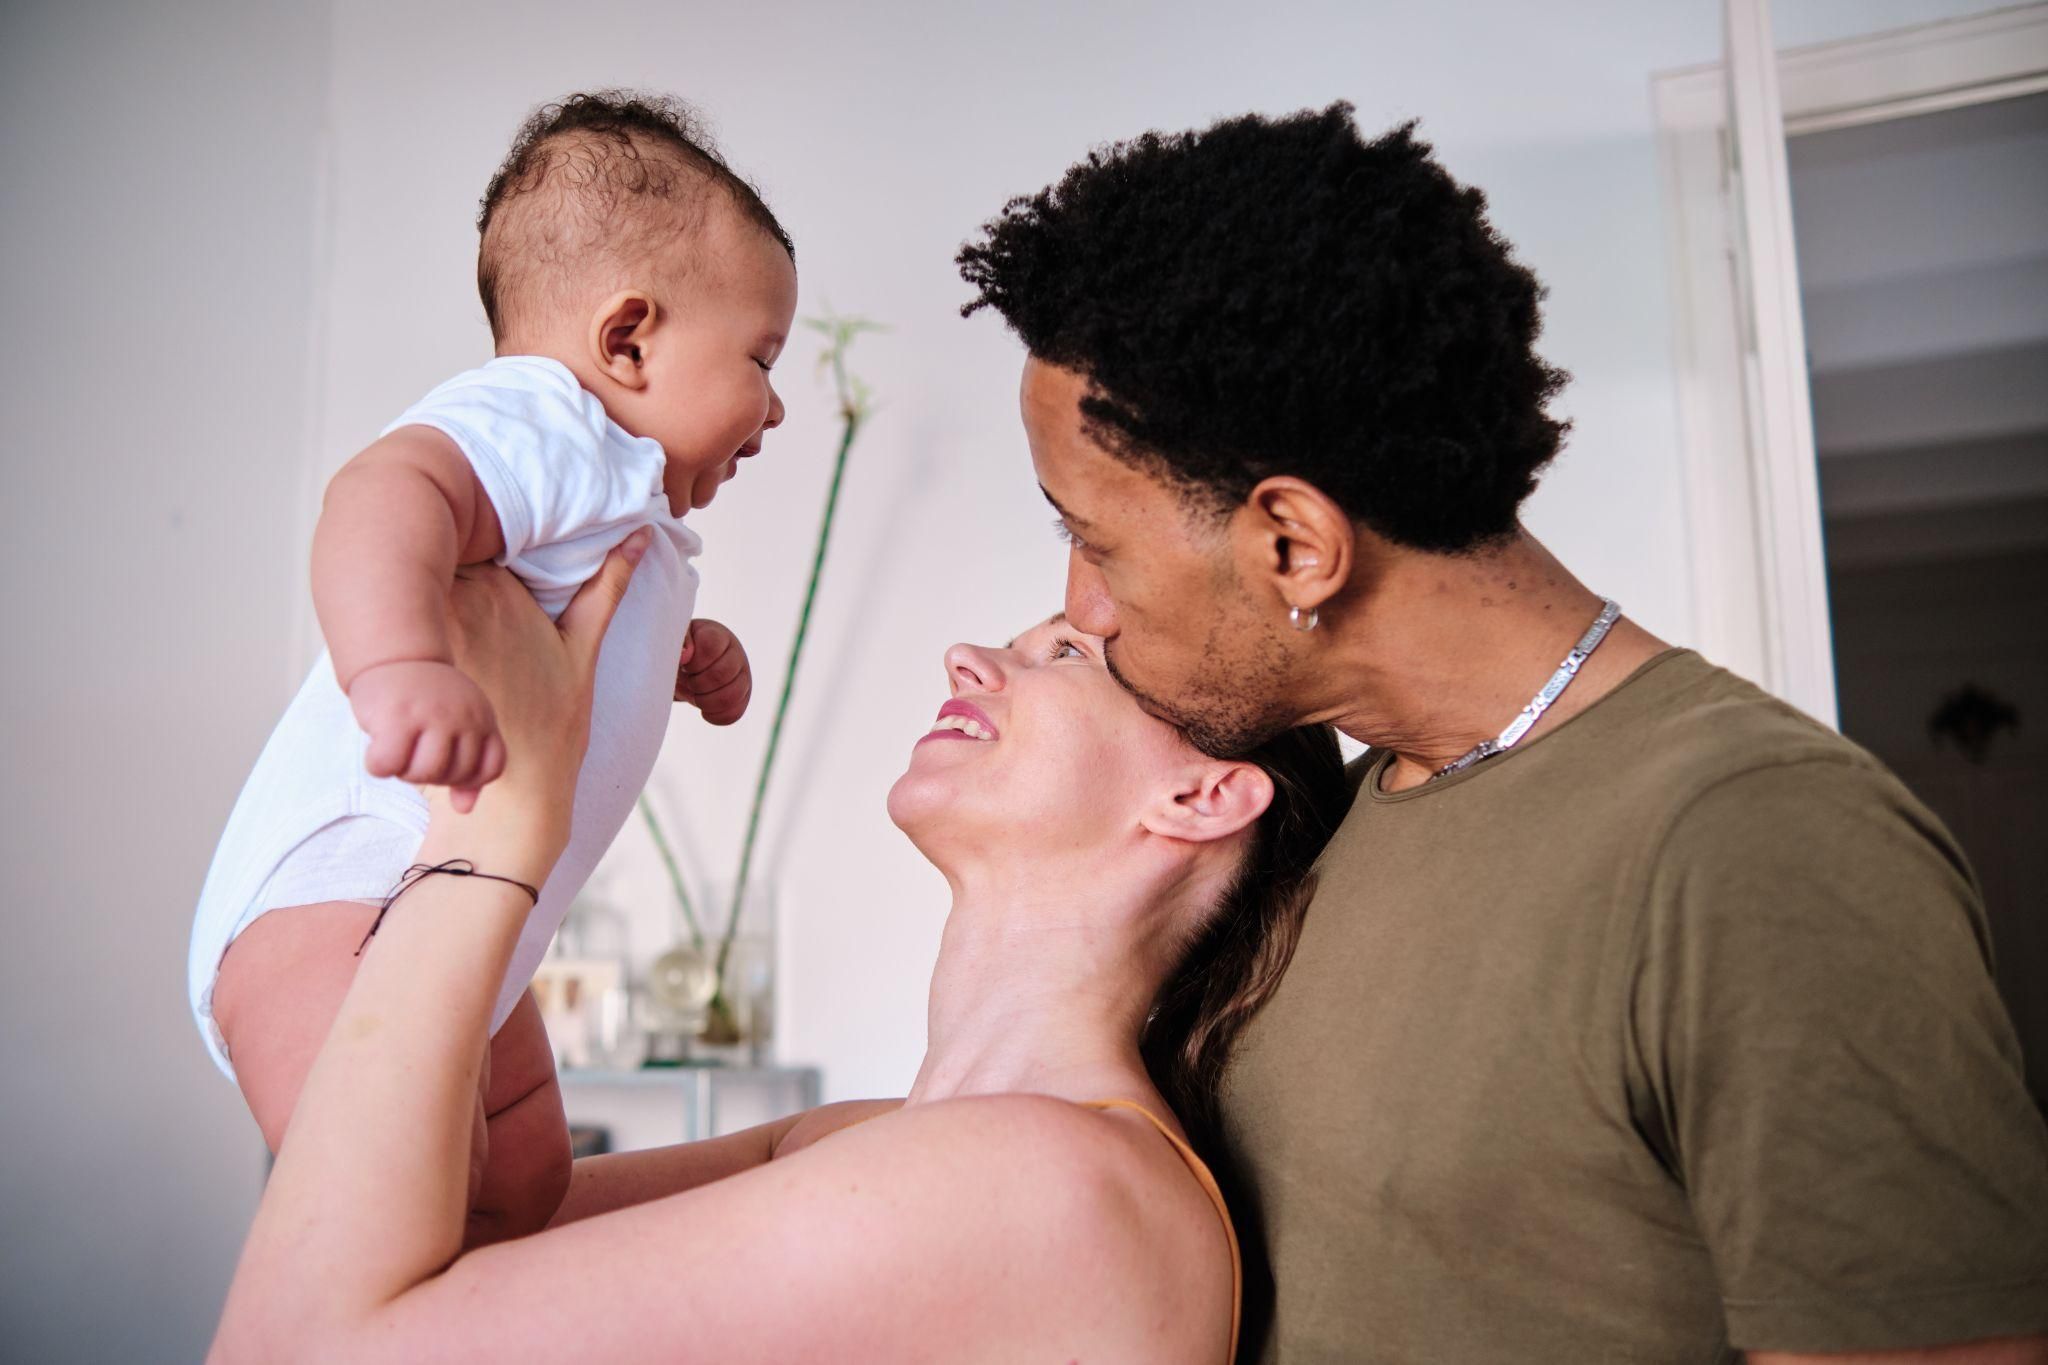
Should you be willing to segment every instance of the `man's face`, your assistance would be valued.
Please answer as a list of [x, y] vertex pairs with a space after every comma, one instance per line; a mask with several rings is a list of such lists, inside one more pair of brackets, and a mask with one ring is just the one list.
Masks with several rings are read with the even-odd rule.
[[1077, 630], [1102, 638], [1106, 668], [1150, 713], [1183, 729], [1197, 747], [1217, 756], [1238, 756], [1294, 723], [1285, 700], [1290, 667], [1284, 605], [1275, 591], [1259, 586], [1255, 544], [1237, 545], [1237, 521], [1195, 505], [1164, 479], [1110, 454], [1087, 435], [1079, 406], [1088, 382], [1073, 372], [1028, 358], [1022, 381], [1021, 409], [1037, 477], [1071, 544], [1064, 612]]

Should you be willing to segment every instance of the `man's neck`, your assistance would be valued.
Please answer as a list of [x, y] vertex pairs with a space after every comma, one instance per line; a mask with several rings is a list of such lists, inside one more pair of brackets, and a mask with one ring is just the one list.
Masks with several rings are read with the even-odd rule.
[[[1497, 737], [1532, 699], [1600, 613], [1602, 601], [1525, 531], [1499, 550], [1471, 557], [1389, 554], [1350, 630], [1329, 653], [1323, 688], [1331, 702], [1317, 713], [1356, 740], [1396, 755], [1381, 781], [1387, 791], [1415, 787], [1484, 741]], [[1665, 645], [1623, 617], [1523, 741], [1560, 724], [1617, 686]], [[1336, 613], [1338, 630], [1351, 613]]]

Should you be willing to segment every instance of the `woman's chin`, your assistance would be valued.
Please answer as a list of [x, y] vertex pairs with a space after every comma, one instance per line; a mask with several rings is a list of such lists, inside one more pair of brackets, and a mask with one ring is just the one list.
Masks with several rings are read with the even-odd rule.
[[946, 824], [942, 815], [945, 800], [921, 774], [905, 773], [889, 790], [886, 806], [891, 820], [925, 859], [936, 866], [940, 865], [935, 853], [946, 843], [945, 832]]
[[936, 846], [954, 843], [965, 828], [973, 823], [970, 817], [971, 803], [963, 803], [962, 784], [927, 765], [915, 763], [892, 784], [887, 796], [886, 807], [891, 820], [929, 860]]
[[899, 776], [888, 792], [886, 806], [892, 822], [915, 842], [919, 830], [944, 800], [943, 794], [933, 789], [938, 785], [928, 776], [913, 769]]

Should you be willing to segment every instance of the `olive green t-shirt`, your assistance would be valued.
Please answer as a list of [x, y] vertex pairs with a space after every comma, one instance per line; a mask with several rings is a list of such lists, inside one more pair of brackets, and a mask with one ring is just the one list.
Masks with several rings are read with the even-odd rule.
[[1894, 1348], [2048, 1330], [2048, 1132], [2024, 1088], [2016, 1038], [1992, 986], [1982, 905], [1962, 855], [1932, 814], [1864, 751], [1692, 653], [1672, 650], [1557, 728], [1455, 776], [1391, 795], [1378, 789], [1385, 758], [1360, 760], [1360, 793], [1327, 852], [1296, 955], [1274, 998], [1247, 1028], [1224, 1082], [1225, 1133], [1243, 1185], [1239, 1215], [1265, 1247], [1273, 1282], [1264, 1360], [1306, 1362], [1716, 1362], [1747, 1348], [1818, 1352]]

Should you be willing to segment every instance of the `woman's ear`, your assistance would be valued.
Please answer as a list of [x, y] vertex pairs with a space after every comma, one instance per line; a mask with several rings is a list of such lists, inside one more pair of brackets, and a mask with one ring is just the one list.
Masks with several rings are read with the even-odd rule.
[[638, 389], [646, 387], [646, 348], [658, 318], [658, 307], [650, 296], [641, 290], [626, 290], [613, 295], [593, 315], [589, 339], [592, 360], [605, 375], [623, 387]]
[[1256, 485], [1235, 517], [1246, 581], [1268, 583], [1284, 605], [1305, 614], [1315, 612], [1343, 589], [1354, 570], [1356, 532], [1349, 516], [1331, 497], [1309, 482], [1290, 476], [1273, 476]]
[[1270, 806], [1274, 792], [1270, 776], [1255, 764], [1245, 762], [1205, 761], [1188, 766], [1141, 819], [1141, 825], [1151, 833], [1192, 842], [1205, 842], [1230, 837], [1254, 823]]

